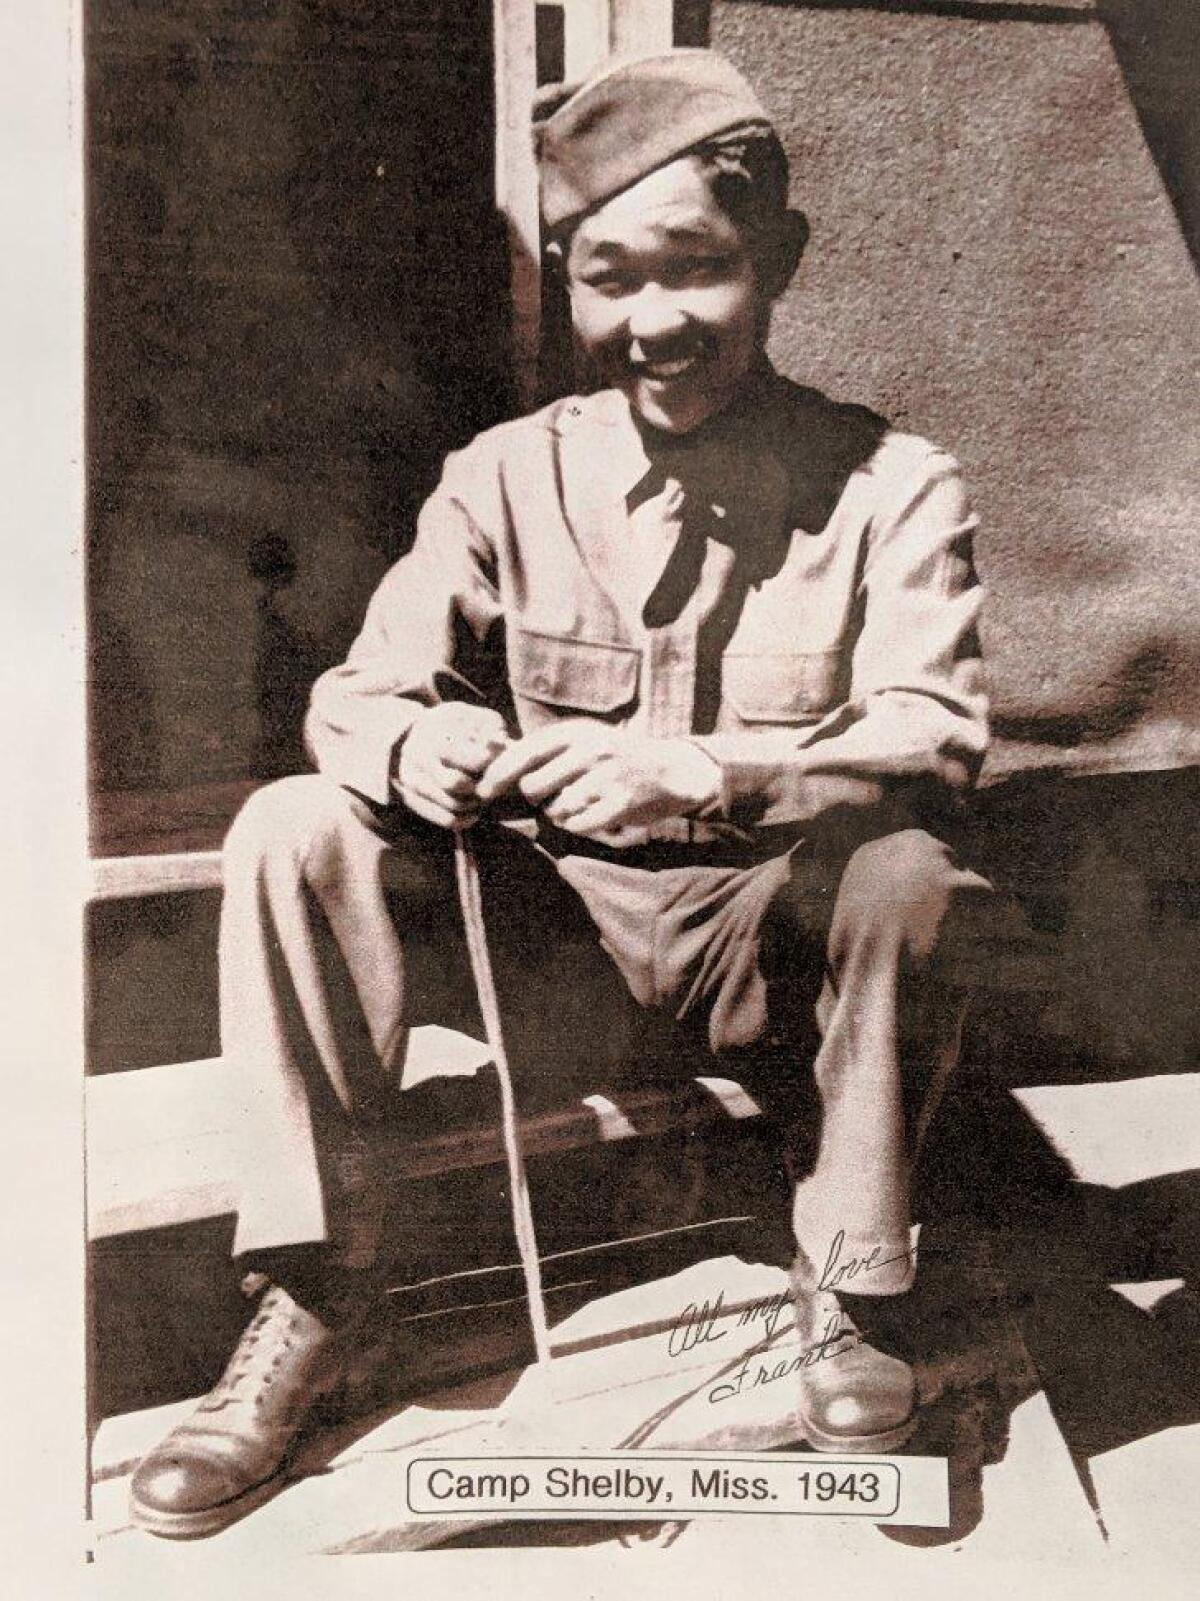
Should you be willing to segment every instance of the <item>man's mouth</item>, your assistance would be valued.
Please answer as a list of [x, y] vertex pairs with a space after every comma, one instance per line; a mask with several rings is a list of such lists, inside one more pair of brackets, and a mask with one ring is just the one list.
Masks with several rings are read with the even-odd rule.
[[693, 352], [668, 359], [640, 360], [629, 363], [633, 373], [638, 379], [656, 382], [671, 382], [684, 376], [700, 365], [703, 359], [702, 353], [698, 351]]

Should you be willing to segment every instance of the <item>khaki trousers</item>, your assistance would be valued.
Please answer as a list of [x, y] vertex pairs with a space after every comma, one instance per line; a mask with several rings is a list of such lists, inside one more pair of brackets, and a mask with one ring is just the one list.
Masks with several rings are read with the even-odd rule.
[[[800, 1284], [837, 1277], [830, 1264], [870, 1258], [873, 1267], [854, 1276], [855, 1293], [896, 1293], [911, 1285], [910, 1178], [920, 1140], [956, 1060], [964, 1006], [952, 971], [968, 913], [989, 891], [985, 881], [958, 864], [946, 844], [919, 828], [900, 828], [824, 852], [801, 844], [781, 856], [740, 866], [693, 858], [673, 845], [634, 854], [573, 854], [566, 835], [539, 844], [508, 827], [480, 825], [475, 836], [508, 1050], [523, 1105], [552, 1094], [565, 1077], [591, 1087], [680, 1056], [681, 1032], [714, 1053], [734, 1057], [768, 1038], [783, 1064], [779, 1098], [805, 1108], [812, 1151], [793, 1200]], [[410, 1028], [432, 1021], [481, 1035], [455, 893], [451, 837], [399, 809], [383, 812], [319, 774], [274, 782], [250, 798], [227, 838], [220, 952], [223, 1053], [237, 1065], [248, 1148], [234, 1250], [252, 1254], [323, 1242], [343, 1264], [365, 1265], [373, 1249], [382, 1189], [371, 1167], [372, 1131], [404, 1117], [398, 1083]]]

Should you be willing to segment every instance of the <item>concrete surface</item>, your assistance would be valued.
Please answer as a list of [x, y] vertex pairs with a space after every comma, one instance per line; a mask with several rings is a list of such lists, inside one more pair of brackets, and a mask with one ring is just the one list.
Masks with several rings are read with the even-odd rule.
[[[434, 1525], [404, 1513], [404, 1465], [415, 1454], [528, 1449], [609, 1451], [633, 1440], [646, 1448], [760, 1450], [801, 1445], [787, 1384], [752, 1391], [721, 1417], [706, 1395], [715, 1365], [696, 1350], [671, 1358], [666, 1337], [681, 1308], [723, 1291], [730, 1307], [779, 1292], [785, 1281], [780, 1270], [726, 1256], [586, 1301], [553, 1325], [556, 1356], [548, 1371], [512, 1369], [313, 1436], [284, 1493], [214, 1540], [170, 1547], [130, 1528], [127, 1511], [128, 1476], [137, 1457], [189, 1410], [190, 1402], [106, 1421], [95, 1442], [92, 1538], [98, 1570], [118, 1575], [175, 1569], [217, 1558], [242, 1562], [307, 1553], [396, 1553], [431, 1546], [619, 1545], [649, 1538], [678, 1544], [702, 1563], [734, 1555], [755, 1569], [782, 1551], [799, 1561], [869, 1561], [887, 1540], [887, 1567], [900, 1577], [1029, 1570], [1049, 1589], [1087, 1572], [1102, 1575], [1129, 1558], [1153, 1571], [1158, 1594], [1175, 1595], [1200, 1555], [1200, 1536], [1192, 1511], [1200, 1419], [1194, 1308], [1190, 1340], [1178, 1340], [1182, 1286], [1140, 1274], [1116, 1296], [1127, 1336], [1116, 1348], [1094, 1287], [1070, 1279], [1083, 1265], [1056, 1254], [1053, 1219], [1043, 1215], [1008, 1253], [957, 1235], [956, 1284], [983, 1316], [943, 1325], [917, 1365], [926, 1418], [911, 1450], [949, 1459], [951, 1520], [945, 1529], [891, 1529], [830, 1519], [782, 1521], [766, 1542], [753, 1520], [722, 1516], [655, 1528], [606, 1524]], [[1081, 1183], [1151, 1183], [1200, 1166], [1200, 1073], [1173, 1079], [1169, 1103], [1158, 1084], [1093, 1086], [1070, 1094], [1028, 1090], [1023, 1097], [1044, 1133], [1072, 1163]], [[1167, 1144], [1143, 1137], [1119, 1168], [1097, 1165], [1097, 1152], [1121, 1145], [1129, 1128], [1168, 1130]], [[730, 1320], [721, 1358], [755, 1336]], [[1031, 1262], [1042, 1251], [1050, 1257], [1050, 1272], [1038, 1279]], [[929, 1267], [945, 1274], [945, 1250]]]

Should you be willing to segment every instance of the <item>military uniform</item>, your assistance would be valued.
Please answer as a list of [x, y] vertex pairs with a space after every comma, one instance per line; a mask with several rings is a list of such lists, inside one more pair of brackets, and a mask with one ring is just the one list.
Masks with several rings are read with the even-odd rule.
[[347, 662], [314, 686], [307, 735], [320, 775], [274, 784], [253, 798], [229, 839], [222, 943], [224, 1046], [252, 1091], [258, 1157], [240, 1209], [239, 1251], [343, 1238], [347, 1198], [370, 1182], [361, 1170], [362, 1128], [387, 1113], [410, 1027], [422, 1021], [473, 1023], [447, 838], [394, 803], [391, 777], [410, 722], [444, 695], [469, 694], [501, 708], [515, 734], [580, 715], [663, 736], [688, 735], [720, 765], [722, 798], [703, 816], [646, 827], [623, 849], [568, 835], [534, 815], [479, 836], [515, 1065], [526, 1077], [577, 1076], [567, 1057], [588, 1050], [604, 1072], [659, 1051], [663, 1033], [638, 1020], [637, 1008], [658, 1009], [714, 1052], [744, 1051], [813, 1005], [822, 1036], [815, 1063], [794, 1059], [797, 1092], [812, 1071], [823, 1108], [815, 1170], [796, 1190], [797, 1241], [819, 1269], [838, 1230], [848, 1251], [897, 1260], [862, 1288], [884, 1292], [910, 1282], [908, 1179], [915, 1140], [954, 1056], [961, 1007], [946, 950], [947, 914], [987, 889], [926, 826], [930, 798], [966, 788], [983, 754], [987, 723], [975, 628], [981, 594], [969, 553], [973, 526], [955, 462], [940, 449], [761, 369], [736, 410], [672, 446], [648, 446], [617, 391], [570, 399], [487, 433], [453, 457], [421, 517], [414, 547], [383, 580]]

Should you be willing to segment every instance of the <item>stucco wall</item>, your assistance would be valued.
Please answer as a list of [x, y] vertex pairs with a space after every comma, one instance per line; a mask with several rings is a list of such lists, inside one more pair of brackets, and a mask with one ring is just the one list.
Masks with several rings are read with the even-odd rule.
[[966, 466], [982, 519], [978, 558], [991, 592], [986, 627], [1001, 735], [992, 766], [1153, 767], [1194, 761], [1199, 750], [1200, 566], [1196, 556], [1200, 297], [1187, 251], [1104, 29], [1085, 2], [1053, 8], [961, 0], [959, 16], [908, 8], [830, 7], [713, 0], [710, 39], [747, 73], [780, 123], [793, 163], [793, 196], [812, 221], [811, 249], [777, 316], [772, 353], [789, 374], [870, 406], [953, 449]]

